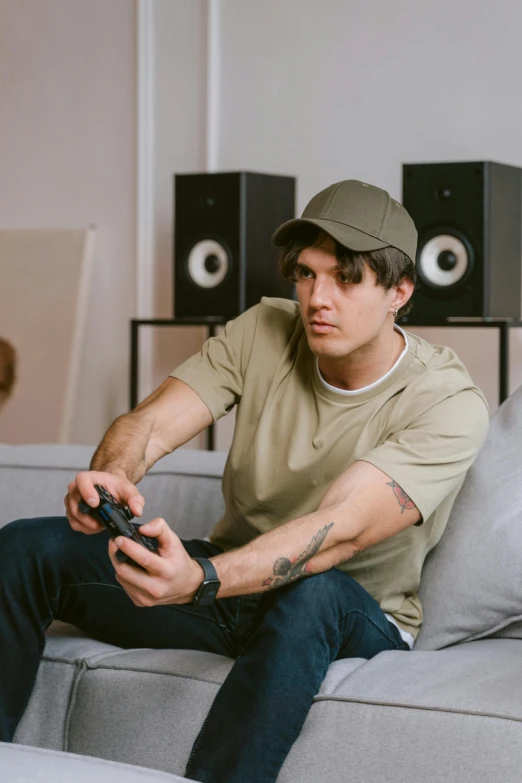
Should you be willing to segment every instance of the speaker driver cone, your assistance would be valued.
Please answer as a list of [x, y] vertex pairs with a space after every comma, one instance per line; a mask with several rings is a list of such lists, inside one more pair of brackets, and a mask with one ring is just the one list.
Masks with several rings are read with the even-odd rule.
[[198, 286], [202, 288], [213, 288], [221, 284], [227, 275], [230, 265], [229, 255], [225, 247], [217, 241], [208, 239], [200, 241], [192, 247], [187, 258], [187, 268], [190, 279]]
[[462, 282], [469, 272], [472, 264], [471, 252], [461, 239], [451, 234], [441, 234], [433, 237], [422, 247], [418, 255], [417, 268], [422, 280], [428, 285], [434, 288], [445, 288]]

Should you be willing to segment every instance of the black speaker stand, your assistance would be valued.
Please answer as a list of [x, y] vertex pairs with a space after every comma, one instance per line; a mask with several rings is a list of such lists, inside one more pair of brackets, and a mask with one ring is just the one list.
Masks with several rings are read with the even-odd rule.
[[509, 395], [509, 328], [522, 326], [522, 320], [513, 318], [500, 319], [486, 318], [450, 318], [423, 322], [411, 320], [407, 316], [398, 321], [398, 325], [407, 329], [411, 327], [462, 327], [489, 328], [493, 327], [499, 329], [499, 405], [506, 400]]
[[[130, 373], [130, 410], [134, 409], [138, 403], [139, 352], [139, 327], [144, 326], [203, 326], [207, 327], [208, 337], [215, 336], [217, 326], [225, 325], [226, 321], [220, 318], [208, 318], [158, 319], [131, 319]], [[214, 450], [215, 446], [214, 431], [214, 425], [210, 425], [207, 430], [207, 450]]]

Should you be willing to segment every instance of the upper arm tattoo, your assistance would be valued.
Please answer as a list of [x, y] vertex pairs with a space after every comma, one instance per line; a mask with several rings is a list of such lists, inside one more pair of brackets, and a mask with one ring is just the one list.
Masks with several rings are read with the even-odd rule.
[[396, 482], [392, 480], [391, 482], [386, 482], [388, 486], [391, 486], [401, 508], [401, 514], [406, 510], [411, 510], [416, 509], [415, 503], [411, 499]]
[[306, 571], [307, 564], [312, 557], [317, 553], [334, 523], [332, 521], [316, 534], [305, 551], [300, 554], [293, 562], [287, 558], [283, 557], [277, 559], [273, 569], [274, 577], [269, 577], [261, 584], [269, 589], [276, 588], [303, 576], [312, 575], [311, 573]]

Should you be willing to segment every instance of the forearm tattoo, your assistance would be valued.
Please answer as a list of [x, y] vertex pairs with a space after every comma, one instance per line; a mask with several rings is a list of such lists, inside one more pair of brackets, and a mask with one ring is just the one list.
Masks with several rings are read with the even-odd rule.
[[411, 510], [416, 508], [415, 504], [411, 499], [396, 482], [392, 480], [391, 482], [386, 482], [388, 486], [391, 486], [401, 508], [401, 515], [406, 510]]
[[294, 561], [284, 557], [278, 558], [274, 565], [273, 571], [274, 577], [271, 576], [262, 582], [263, 587], [273, 589], [305, 576], [313, 575], [305, 570], [309, 561], [319, 550], [334, 523], [332, 522], [326, 526], [316, 534], [305, 551], [298, 556]]

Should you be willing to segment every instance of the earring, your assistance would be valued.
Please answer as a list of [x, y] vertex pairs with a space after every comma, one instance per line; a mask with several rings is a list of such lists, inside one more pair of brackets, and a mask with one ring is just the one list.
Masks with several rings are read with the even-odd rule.
[[398, 314], [398, 310], [396, 309], [393, 314], [394, 318], [396, 318]]

